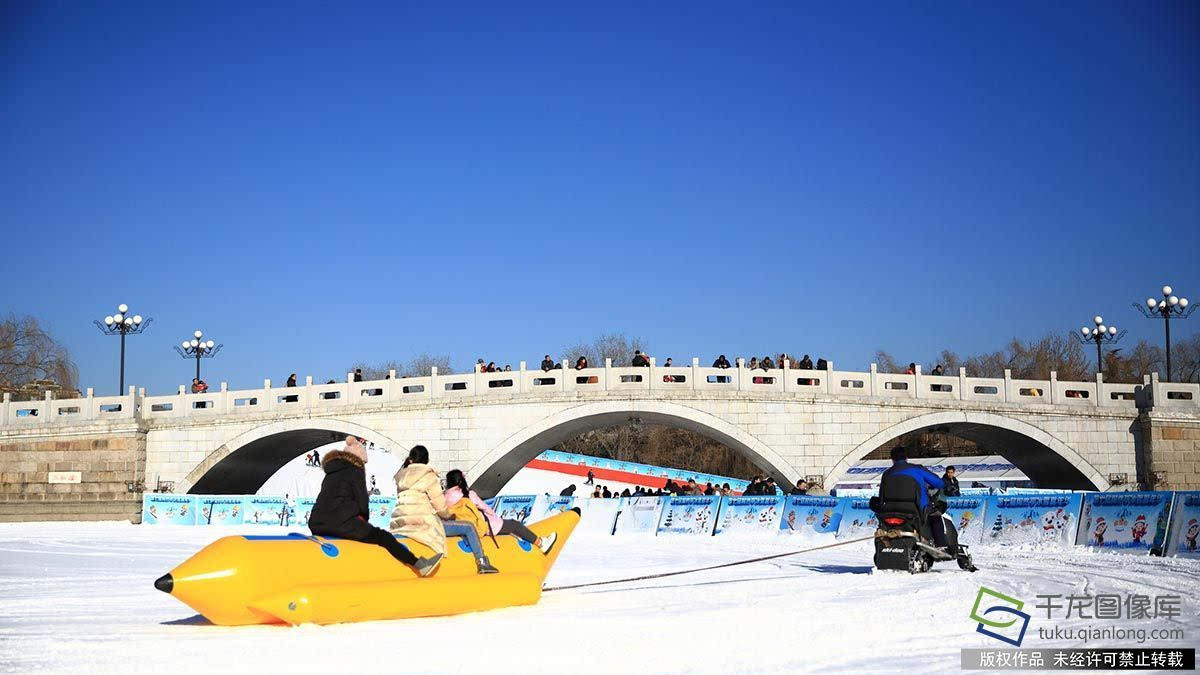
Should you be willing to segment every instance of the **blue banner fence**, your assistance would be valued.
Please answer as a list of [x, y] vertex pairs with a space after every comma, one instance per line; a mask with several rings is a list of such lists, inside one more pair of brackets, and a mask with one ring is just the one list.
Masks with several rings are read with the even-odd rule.
[[[1076, 546], [1136, 554], [1150, 553], [1200, 559], [1200, 492], [1112, 492], [1100, 493], [1053, 491], [1034, 493], [1024, 490], [1010, 494], [968, 495], [946, 499], [949, 513], [959, 531], [960, 541], [969, 544], [1046, 544], [1063, 547]], [[524, 521], [544, 518], [575, 506], [581, 507], [588, 530], [595, 532], [717, 536], [729, 534], [804, 534], [833, 536], [840, 539], [870, 536], [878, 526], [866, 497], [800, 495], [747, 497], [683, 496], [596, 500], [588, 498], [505, 495], [490, 501], [503, 516]], [[213, 526], [244, 525], [305, 527], [315, 499], [260, 495], [186, 495], [148, 493], [143, 496], [142, 523], [158, 525]], [[395, 498], [372, 495], [370, 499], [370, 523], [387, 528]]]

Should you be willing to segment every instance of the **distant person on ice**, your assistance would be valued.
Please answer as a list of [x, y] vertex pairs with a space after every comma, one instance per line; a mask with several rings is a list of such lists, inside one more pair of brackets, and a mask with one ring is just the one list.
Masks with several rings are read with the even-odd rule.
[[[518, 520], [503, 519], [473, 491], [469, 487], [465, 475], [461, 470], [453, 469], [447, 473], [446, 480], [447, 489], [444, 494], [447, 505], [459, 520], [465, 520], [469, 517], [475, 521], [477, 531], [482, 530], [481, 534], [500, 535], [511, 534], [539, 548], [544, 554], [548, 554], [557, 539], [557, 534], [553, 533], [541, 539]], [[466, 500], [476, 508], [469, 511], [471, 516], [460, 515], [458, 505], [464, 501], [464, 495], [470, 498]]]
[[325, 473], [318, 496], [313, 506], [308, 523], [313, 535], [337, 537], [381, 546], [400, 562], [414, 567], [420, 576], [427, 576], [436, 569], [442, 556], [438, 553], [430, 557], [418, 558], [407, 548], [386, 531], [369, 524], [369, 500], [366, 487], [365, 468], [367, 457], [365, 448], [356, 437], [348, 435], [344, 449], [327, 452], [322, 465]]
[[956, 476], [956, 468], [948, 465], [942, 478], [944, 485], [942, 492], [945, 497], [952, 497], [961, 496], [959, 482]]

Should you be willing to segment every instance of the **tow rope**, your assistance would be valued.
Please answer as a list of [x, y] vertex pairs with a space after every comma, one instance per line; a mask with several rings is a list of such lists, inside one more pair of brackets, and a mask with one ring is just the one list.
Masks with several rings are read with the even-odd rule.
[[851, 544], [874, 540], [883, 535], [873, 535], [860, 538], [794, 551], [727, 563], [698, 568], [633, 577], [596, 582], [549, 587], [543, 588], [543, 592], [548, 592], [600, 586], [662, 578], [726, 568], [798, 555]]

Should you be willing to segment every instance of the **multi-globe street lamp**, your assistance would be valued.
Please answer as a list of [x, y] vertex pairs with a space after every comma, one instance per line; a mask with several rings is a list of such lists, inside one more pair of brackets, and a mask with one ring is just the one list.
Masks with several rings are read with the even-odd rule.
[[200, 380], [200, 358], [212, 358], [224, 346], [215, 344], [211, 339], [206, 341], [202, 340], [203, 334], [201, 330], [196, 330], [190, 340], [184, 340], [180, 346], [176, 346], [175, 349], [183, 358], [189, 359], [194, 358], [196, 362], [196, 379]]
[[153, 319], [138, 315], [128, 316], [128, 305], [123, 303], [118, 306], [116, 313], [105, 317], [102, 323], [99, 319], [92, 322], [106, 335], [120, 335], [120, 351], [119, 384], [118, 394], [124, 393], [125, 386], [124, 382], [125, 356], [125, 339], [127, 335], [138, 334], [144, 332]]
[[1115, 326], [1105, 326], [1103, 317], [1098, 315], [1093, 318], [1094, 328], [1086, 326], [1082, 327], [1078, 334], [1071, 333], [1082, 345], [1094, 341], [1097, 351], [1097, 373], [1103, 375], [1103, 344], [1114, 344], [1124, 337], [1126, 331], [1118, 331]]
[[1180, 319], [1187, 318], [1196, 307], [1189, 307], [1189, 299], [1175, 296], [1171, 286], [1167, 285], [1162, 288], [1163, 300], [1159, 301], [1153, 298], [1148, 298], [1144, 304], [1134, 303], [1135, 307], [1145, 316], [1153, 319], [1161, 317], [1164, 321], [1165, 338], [1166, 380], [1171, 382], [1171, 359], [1170, 322], [1171, 318]]

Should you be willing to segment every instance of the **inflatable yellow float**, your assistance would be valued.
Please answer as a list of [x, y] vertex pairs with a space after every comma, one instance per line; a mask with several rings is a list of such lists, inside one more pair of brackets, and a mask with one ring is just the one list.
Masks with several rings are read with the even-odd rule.
[[[378, 546], [345, 540], [310, 536], [304, 534], [227, 536], [213, 542], [154, 582], [157, 589], [169, 593], [217, 625], [336, 623], [449, 615], [504, 607], [535, 604], [540, 598], [543, 580], [578, 522], [581, 514], [577, 507], [528, 526], [540, 537], [555, 532], [559, 539], [548, 555], [511, 535], [482, 538], [487, 555], [500, 573], [480, 576], [468, 547], [455, 537], [447, 540], [447, 554], [431, 576], [422, 578]], [[405, 539], [416, 556], [431, 554], [424, 545]]]

